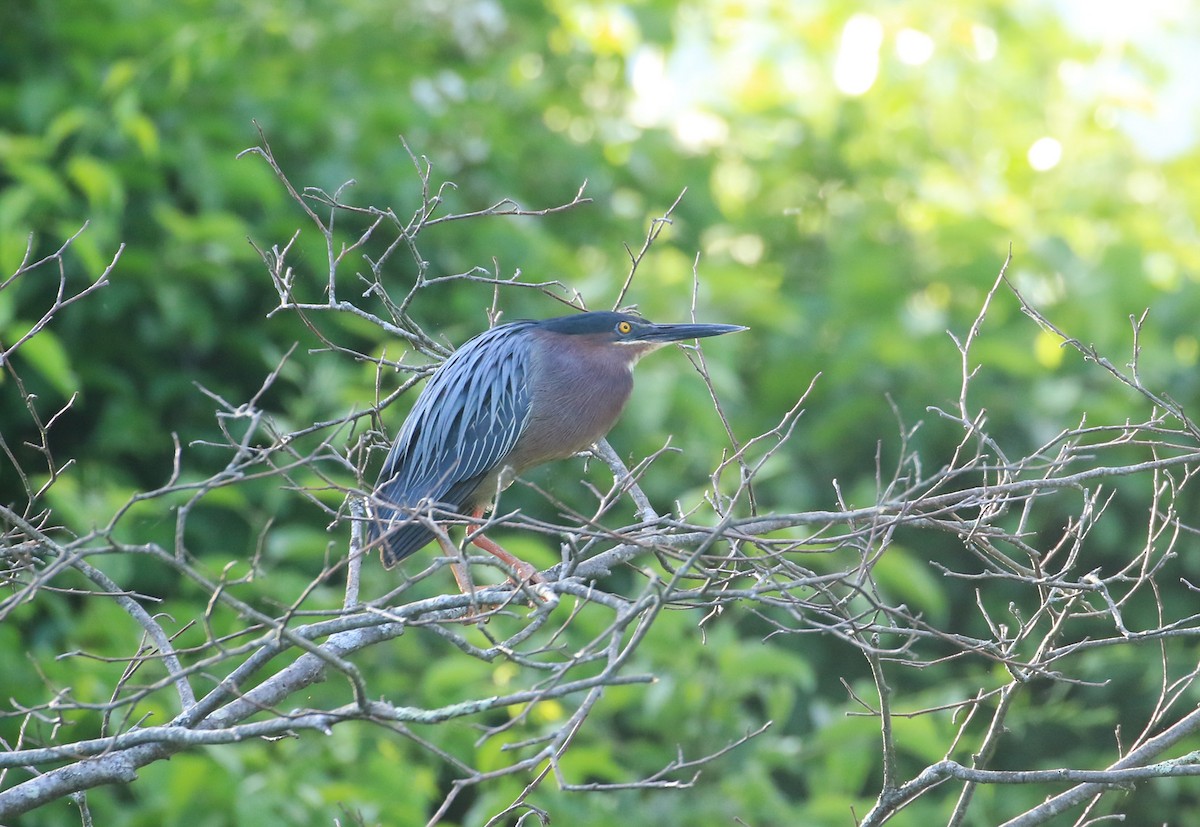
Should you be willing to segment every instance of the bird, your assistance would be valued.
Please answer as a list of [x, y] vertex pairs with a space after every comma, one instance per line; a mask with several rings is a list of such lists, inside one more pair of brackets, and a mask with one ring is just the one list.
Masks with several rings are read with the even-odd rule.
[[[455, 350], [430, 377], [402, 426], [384, 462], [368, 506], [369, 543], [380, 548], [384, 568], [391, 568], [438, 536], [430, 522], [447, 520], [446, 511], [479, 519], [522, 472], [548, 462], [571, 457], [591, 447], [610, 431], [630, 398], [635, 364], [645, 355], [668, 344], [746, 330], [744, 326], [725, 324], [656, 324], [632, 314], [612, 311], [593, 311], [539, 320], [520, 320], [494, 326]], [[537, 568], [515, 557], [478, 531], [469, 541], [503, 561], [523, 582], [540, 583]], [[457, 566], [452, 567], [463, 592], [470, 590]]]

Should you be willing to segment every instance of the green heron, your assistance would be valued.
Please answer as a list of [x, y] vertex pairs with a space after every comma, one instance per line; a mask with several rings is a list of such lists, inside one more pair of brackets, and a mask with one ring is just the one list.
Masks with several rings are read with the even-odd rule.
[[[518, 321], [493, 327], [456, 350], [432, 375], [402, 427], [382, 469], [372, 501], [371, 541], [380, 545], [384, 564], [388, 569], [436, 537], [430, 522], [435, 511], [468, 514], [477, 520], [520, 473], [536, 465], [572, 456], [594, 444], [612, 428], [631, 394], [633, 365], [644, 355], [669, 343], [745, 330], [743, 326], [716, 324], [655, 324], [633, 315], [614, 312], [586, 312], [538, 321]], [[536, 568], [514, 557], [477, 532], [470, 541], [508, 564], [523, 580], [537, 582]]]

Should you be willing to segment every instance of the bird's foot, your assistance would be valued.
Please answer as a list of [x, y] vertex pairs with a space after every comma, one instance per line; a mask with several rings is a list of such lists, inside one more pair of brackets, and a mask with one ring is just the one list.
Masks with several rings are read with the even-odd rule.
[[478, 533], [470, 538], [470, 542], [494, 556], [508, 566], [512, 573], [508, 580], [517, 589], [530, 593], [542, 603], [557, 601], [557, 594], [550, 589], [537, 567], [518, 558], [484, 535]]
[[510, 577], [509, 581], [514, 588], [527, 594], [539, 603], [557, 605], [558, 595], [536, 567], [523, 561], [517, 561], [518, 565], [513, 566], [517, 579]]

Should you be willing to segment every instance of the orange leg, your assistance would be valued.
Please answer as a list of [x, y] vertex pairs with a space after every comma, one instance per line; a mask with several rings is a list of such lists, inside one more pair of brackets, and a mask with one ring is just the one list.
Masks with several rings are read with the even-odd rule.
[[458, 561], [451, 563], [451, 571], [462, 594], [474, 594], [475, 588], [473, 582], [470, 577], [466, 563]]
[[451, 561], [451, 571], [462, 594], [473, 594], [475, 590], [467, 565], [459, 549], [443, 537], [438, 537], [438, 541], [442, 548], [443, 552]]
[[[485, 536], [481, 533], [474, 535], [470, 542], [504, 562], [515, 572], [522, 582], [533, 584], [544, 582], [536, 567], [519, 559]], [[485, 510], [482, 506], [472, 511], [472, 517], [480, 520]]]

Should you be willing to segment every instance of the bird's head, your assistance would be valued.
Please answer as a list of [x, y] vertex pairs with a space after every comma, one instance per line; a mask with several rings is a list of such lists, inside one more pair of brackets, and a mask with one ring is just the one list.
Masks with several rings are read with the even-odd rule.
[[568, 345], [603, 349], [626, 361], [630, 367], [646, 354], [673, 342], [716, 336], [748, 329], [739, 325], [693, 323], [671, 324], [657, 324], [630, 314], [606, 311], [594, 311], [543, 320], [536, 326], [549, 333], [571, 338]]

